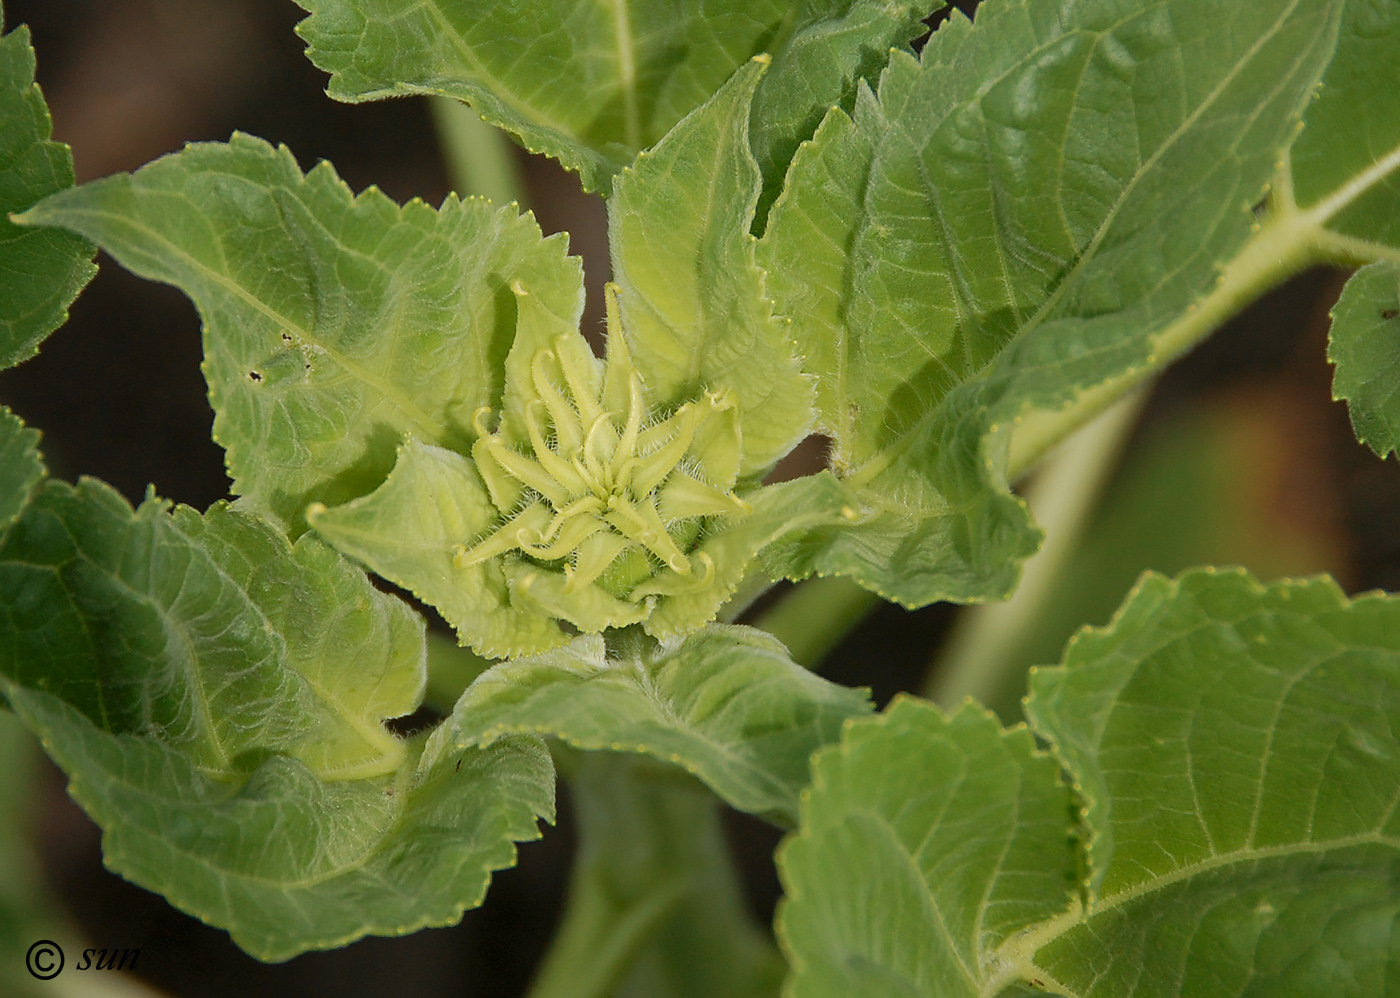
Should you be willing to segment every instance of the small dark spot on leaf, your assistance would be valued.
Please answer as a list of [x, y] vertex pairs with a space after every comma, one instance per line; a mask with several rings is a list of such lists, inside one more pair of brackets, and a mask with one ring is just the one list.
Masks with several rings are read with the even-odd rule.
[[1252, 214], [1257, 218], [1267, 213], [1271, 205], [1272, 199], [1272, 193], [1265, 195], [1262, 199], [1251, 207]]
[[293, 340], [292, 336], [288, 332], [283, 332], [281, 335], [282, 340], [288, 344], [292, 344]]
[[249, 379], [254, 382], [261, 382], [263, 378], [262, 374], [255, 370], [249, 372], [248, 375]]
[[1400, 308], [1385, 309], [1381, 313], [1382, 320], [1388, 321], [1400, 317]]
[[455, 764], [454, 772], [459, 772], [463, 761], [460, 757]]

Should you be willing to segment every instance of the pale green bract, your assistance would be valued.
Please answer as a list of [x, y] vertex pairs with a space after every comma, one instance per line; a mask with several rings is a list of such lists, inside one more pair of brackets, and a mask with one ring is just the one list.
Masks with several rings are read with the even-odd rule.
[[788, 893], [779, 922], [794, 969], [788, 992], [795, 998], [907, 995], [943, 998], [1043, 993], [1067, 996], [1371, 996], [1388, 993], [1390, 948], [1400, 910], [1400, 745], [1393, 722], [1400, 709], [1400, 600], [1376, 593], [1348, 601], [1329, 579], [1261, 586], [1244, 573], [1195, 570], [1174, 581], [1147, 575], [1107, 629], [1083, 631], [1067, 648], [1064, 666], [1034, 673], [1027, 709], [1033, 731], [1050, 744], [1054, 757], [1038, 751], [1024, 727], [1006, 731], [972, 704], [950, 717], [921, 702], [902, 700], [880, 718], [852, 724], [840, 745], [818, 755], [800, 833], [782, 848], [781, 865]]
[[308, 517], [322, 537], [437, 607], [478, 652], [499, 657], [540, 652], [569, 640], [560, 620], [587, 634], [638, 623], [657, 638], [685, 633], [711, 620], [762, 551], [788, 534], [853, 514], [845, 491], [828, 475], [760, 489], [755, 480], [802, 438], [810, 422], [811, 384], [767, 302], [748, 227], [762, 185], [747, 144], [748, 106], [766, 63], [755, 59], [624, 174], [610, 207], [617, 286], [608, 291], [609, 332], [606, 363], [596, 361], [570, 318], [542, 306], [531, 284], [515, 281], [517, 324], [498, 416], [489, 408], [474, 413], [472, 457], [409, 439], [393, 472], [377, 492], [337, 507], [313, 506]]

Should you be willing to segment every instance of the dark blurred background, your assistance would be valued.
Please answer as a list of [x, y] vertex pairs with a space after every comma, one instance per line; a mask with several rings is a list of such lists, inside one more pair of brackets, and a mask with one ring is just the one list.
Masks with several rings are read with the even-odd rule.
[[[1144, 567], [1170, 572], [1202, 562], [1245, 564], [1264, 577], [1330, 571], [1350, 590], [1400, 587], [1400, 468], [1355, 444], [1343, 406], [1331, 402], [1325, 352], [1327, 313], [1346, 275], [1319, 270], [1298, 278], [1250, 310], [1161, 378], [1064, 574], [1017, 653], [1026, 663], [1051, 661], [1079, 623], [1103, 623]], [[29, 23], [57, 138], [72, 144], [79, 181], [131, 169], [194, 140], [224, 140], [237, 128], [289, 146], [304, 168], [328, 158], [356, 191], [373, 183], [397, 200], [439, 202], [451, 187], [428, 104], [416, 98], [349, 107], [329, 100], [293, 29], [303, 12], [286, 0], [7, 0], [6, 26]], [[84, 933], [100, 945], [141, 947], [140, 977], [171, 995], [520, 995], [556, 921], [573, 842], [567, 797], [561, 790], [561, 824], [521, 850], [519, 867], [496, 876], [485, 908], [467, 913], [461, 925], [394, 940], [377, 939], [267, 967], [242, 954], [223, 932], [208, 928], [102, 869], [98, 831], [64, 794], [62, 774], [47, 766], [33, 820], [34, 841], [47, 878]], [[201, 508], [227, 494], [221, 452], [208, 439], [212, 417], [199, 371], [200, 335], [194, 308], [178, 290], [134, 279], [103, 256], [100, 272], [35, 360], [0, 376], [0, 399], [44, 433], [43, 447], [53, 475], [102, 477], [137, 502], [151, 483], [163, 496]], [[876, 611], [823, 663], [824, 674], [846, 684], [870, 686], [882, 705], [897, 691], [919, 689], [958, 611], [937, 605], [914, 613], [887, 606]], [[585, 327], [596, 331], [607, 268], [604, 208], [551, 161], [518, 154], [526, 195], [545, 232], [567, 231], [587, 270], [590, 304]], [[728, 822], [758, 916], [767, 922], [779, 890], [769, 857], [779, 834], [754, 820], [733, 815]]]

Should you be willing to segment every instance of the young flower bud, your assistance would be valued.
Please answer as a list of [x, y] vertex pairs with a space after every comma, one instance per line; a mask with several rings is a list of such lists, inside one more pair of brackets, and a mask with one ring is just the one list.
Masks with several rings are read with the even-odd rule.
[[690, 552], [709, 520], [743, 518], [751, 507], [734, 492], [741, 445], [734, 401], [728, 392], [709, 392], [664, 416], [653, 412], [620, 328], [615, 289], [607, 291], [608, 349], [605, 366], [580, 350], [577, 333], [564, 332], [515, 369], [528, 371], [527, 384], [509, 384], [523, 403], [524, 440], [505, 419], [488, 431], [489, 410], [479, 410], [474, 421], [479, 437], [472, 454], [499, 515], [495, 522], [456, 548], [455, 563], [464, 568], [499, 558], [527, 568], [516, 592], [586, 631], [643, 618], [657, 597], [704, 588], [714, 577], [713, 560]]

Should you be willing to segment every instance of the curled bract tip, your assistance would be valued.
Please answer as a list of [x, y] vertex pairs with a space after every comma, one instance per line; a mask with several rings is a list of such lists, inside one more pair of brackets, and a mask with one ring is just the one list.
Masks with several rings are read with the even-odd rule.
[[649, 614], [659, 598], [698, 591], [715, 583], [714, 559], [698, 548], [701, 537], [717, 523], [747, 516], [753, 507], [735, 493], [740, 447], [736, 402], [728, 390], [709, 390], [665, 415], [649, 405], [646, 390], [622, 338], [614, 289], [609, 289], [609, 354], [605, 366], [566, 334], [549, 340], [516, 369], [515, 390], [520, 417], [488, 429], [490, 409], [478, 409], [471, 420], [478, 437], [472, 453], [498, 514], [494, 524], [454, 548], [454, 565], [467, 568], [500, 558], [519, 596], [586, 631], [633, 623]]

